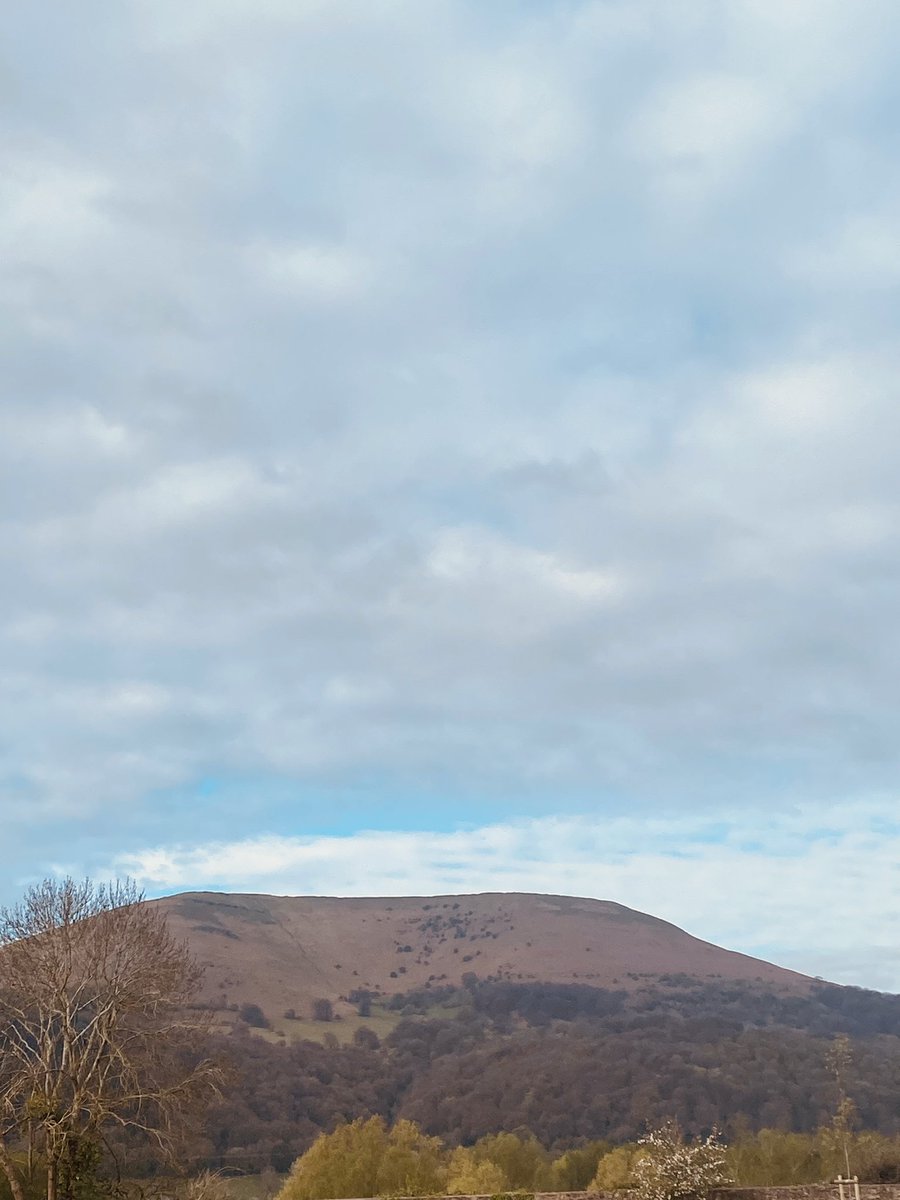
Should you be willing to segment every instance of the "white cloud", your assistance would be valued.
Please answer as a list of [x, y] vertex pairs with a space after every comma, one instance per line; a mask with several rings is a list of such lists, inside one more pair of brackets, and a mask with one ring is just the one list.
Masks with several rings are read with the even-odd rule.
[[143, 0], [137, 0], [134, 7], [141, 15], [144, 32], [154, 41], [167, 45], [202, 45], [223, 31], [232, 36], [246, 34], [247, 29], [260, 22], [279, 30], [301, 29], [322, 24], [326, 26], [355, 18], [363, 19], [366, 8], [389, 10], [395, 6], [394, 0], [380, 0], [364, 6], [351, 2], [342, 17], [327, 0], [211, 0], [203, 0], [187, 9], [175, 0], [147, 3]]
[[270, 287], [310, 303], [327, 303], [360, 297], [370, 284], [372, 270], [363, 258], [344, 247], [299, 243], [270, 243], [252, 245], [248, 251], [248, 262], [252, 270]]
[[91, 245], [104, 230], [107, 220], [102, 204], [110, 192], [110, 181], [94, 168], [84, 166], [71, 159], [59, 148], [53, 156], [49, 149], [45, 156], [17, 151], [14, 146], [8, 146], [0, 192], [0, 247], [8, 263], [23, 259], [46, 261], [89, 252]]
[[93, 405], [87, 404], [68, 407], [59, 403], [53, 410], [36, 412], [11, 407], [0, 412], [0, 454], [4, 459], [45, 458], [56, 460], [113, 458], [133, 456], [139, 446], [139, 438], [124, 422], [109, 419]]
[[[813, 242], [800, 243], [788, 256], [786, 268], [798, 283], [813, 282], [820, 287], [885, 290], [895, 288], [900, 278], [900, 245], [898, 241], [898, 218], [895, 210], [884, 211], [881, 196], [875, 205], [848, 217], [840, 216], [838, 227], [821, 235]], [[897, 180], [891, 180], [889, 185], [892, 195], [896, 194]]]
[[248, 512], [270, 502], [277, 493], [276, 487], [261, 479], [249, 464], [237, 458], [171, 464], [141, 480], [111, 489], [100, 495], [88, 511], [50, 518], [33, 529], [34, 543], [46, 549], [58, 549], [67, 543], [104, 549], [119, 542], [148, 536], [155, 537], [177, 530], [187, 532], [205, 523], [217, 524], [232, 515]]
[[842, 439], [857, 432], [865, 420], [867, 403], [872, 401], [872, 364], [822, 357], [810, 362], [792, 362], [761, 373], [744, 381], [742, 390], [753, 410], [749, 425], [761, 424], [764, 431], [768, 427], [776, 433], [799, 439], [824, 434]]
[[587, 569], [563, 562], [555, 555], [517, 546], [477, 529], [449, 529], [441, 532], [428, 558], [428, 568], [435, 578], [448, 583], [491, 587], [508, 591], [510, 601], [522, 593], [522, 588], [535, 588], [564, 598], [588, 602], [611, 601], [622, 595], [623, 583], [616, 570]]
[[760, 81], [726, 74], [713, 73], [694, 77], [680, 82], [656, 96], [638, 119], [636, 131], [639, 143], [648, 155], [678, 167], [705, 166], [711, 162], [721, 165], [741, 163], [751, 148], [769, 143], [774, 118], [778, 110], [778, 97]]
[[729, 812], [708, 820], [683, 814], [654, 818], [544, 818], [447, 833], [362, 832], [346, 837], [256, 836], [242, 841], [156, 848], [121, 857], [113, 865], [156, 892], [204, 887], [285, 894], [402, 895], [508, 890], [584, 895], [618, 901], [677, 923], [699, 937], [815, 975], [827, 963], [827, 976], [836, 981], [900, 991], [900, 956], [896, 948], [895, 921], [900, 895], [900, 831], [894, 798], [815, 810], [799, 807], [763, 820], [751, 813]]

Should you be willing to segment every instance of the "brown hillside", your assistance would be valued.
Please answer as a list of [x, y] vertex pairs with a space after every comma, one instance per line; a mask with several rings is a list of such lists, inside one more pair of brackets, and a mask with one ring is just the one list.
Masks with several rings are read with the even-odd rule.
[[389, 995], [423, 985], [458, 984], [466, 972], [514, 981], [578, 982], [599, 987], [633, 987], [665, 975], [680, 974], [702, 979], [757, 981], [780, 990], [804, 989], [810, 981], [800, 974], [707, 943], [664, 921], [608, 901], [516, 893], [396, 898], [280, 897], [191, 892], [155, 901], [167, 910], [173, 932], [187, 940], [197, 958], [206, 965], [205, 995], [217, 1007], [254, 1002], [271, 1016], [292, 1008], [307, 1015], [315, 998], [336, 1000], [361, 987]]

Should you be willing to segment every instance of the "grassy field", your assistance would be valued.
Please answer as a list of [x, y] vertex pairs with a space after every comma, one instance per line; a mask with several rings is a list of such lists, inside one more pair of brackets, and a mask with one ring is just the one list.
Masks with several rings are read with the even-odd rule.
[[397, 1025], [402, 1018], [398, 1012], [390, 1011], [373, 1002], [370, 1017], [361, 1017], [352, 1006], [335, 1004], [335, 1019], [329, 1022], [317, 1021], [301, 1017], [294, 1019], [276, 1017], [271, 1019], [271, 1030], [253, 1029], [253, 1034], [273, 1043], [284, 1041], [290, 1043], [307, 1040], [323, 1043], [327, 1034], [333, 1035], [341, 1045], [351, 1043], [357, 1030], [363, 1027], [369, 1028], [381, 1039], [387, 1036]]
[[231, 1200], [268, 1200], [278, 1192], [287, 1176], [270, 1171], [263, 1174], [226, 1177], [223, 1182]]

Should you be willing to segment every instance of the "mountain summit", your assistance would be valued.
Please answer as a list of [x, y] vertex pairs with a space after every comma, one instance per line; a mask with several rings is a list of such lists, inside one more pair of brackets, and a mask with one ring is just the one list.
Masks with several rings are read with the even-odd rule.
[[390, 898], [291, 897], [190, 892], [155, 901], [166, 910], [174, 933], [185, 939], [206, 968], [205, 999], [218, 1009], [253, 1002], [272, 1014], [287, 1009], [306, 1010], [319, 998], [338, 1004], [359, 990], [382, 994], [459, 984], [468, 973], [500, 981], [570, 983], [628, 990], [680, 976], [702, 981], [744, 981], [780, 991], [805, 990], [811, 981], [803, 975], [700, 940], [668, 922], [609, 901], [537, 894], [511, 893]]

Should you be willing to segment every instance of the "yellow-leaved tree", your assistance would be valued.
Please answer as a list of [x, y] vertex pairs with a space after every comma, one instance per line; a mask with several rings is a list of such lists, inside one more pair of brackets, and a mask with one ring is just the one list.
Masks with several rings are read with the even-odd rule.
[[582, 1146], [565, 1151], [555, 1159], [542, 1174], [540, 1190], [556, 1192], [571, 1191], [581, 1191], [587, 1189], [595, 1175], [599, 1162], [611, 1149], [610, 1143], [603, 1141], [592, 1141]]
[[296, 1160], [277, 1200], [338, 1200], [342, 1198], [399, 1195], [420, 1195], [445, 1191], [446, 1155], [439, 1139], [425, 1135], [413, 1122], [402, 1120], [389, 1130], [381, 1116], [367, 1119], [360, 1118], [318, 1138], [306, 1153]]
[[535, 1190], [535, 1184], [548, 1161], [547, 1153], [531, 1132], [524, 1130], [518, 1133], [507, 1132], [485, 1135], [474, 1144], [473, 1151], [476, 1161], [492, 1163], [502, 1171], [512, 1189], [521, 1190]]
[[421, 1196], [445, 1191], [447, 1156], [441, 1139], [424, 1134], [413, 1121], [400, 1120], [390, 1129], [377, 1173], [375, 1194], [379, 1196]]
[[446, 1185], [447, 1195], [488, 1195], [507, 1191], [510, 1186], [509, 1181], [503, 1171], [497, 1164], [486, 1159], [479, 1162], [472, 1148], [458, 1147], [450, 1156]]
[[613, 1149], [599, 1159], [593, 1179], [590, 1185], [591, 1191], [612, 1191], [629, 1189], [634, 1186], [633, 1172], [636, 1160], [642, 1149], [637, 1144], [626, 1144]]

